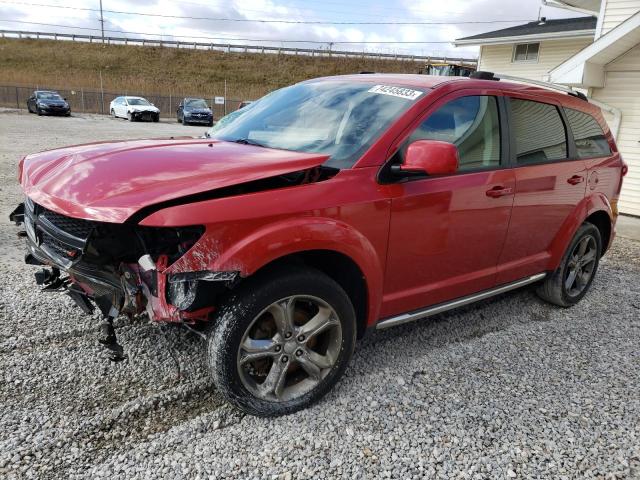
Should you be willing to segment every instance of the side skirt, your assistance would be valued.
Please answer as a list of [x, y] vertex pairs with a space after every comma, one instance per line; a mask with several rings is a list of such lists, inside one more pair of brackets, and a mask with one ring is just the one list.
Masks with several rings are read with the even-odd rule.
[[383, 319], [376, 324], [376, 329], [379, 330], [388, 328], [431, 316], [453, 309], [460, 307], [504, 293], [539, 281], [546, 277], [547, 273], [540, 273], [526, 278], [474, 294], [443, 303], [438, 304], [427, 308]]

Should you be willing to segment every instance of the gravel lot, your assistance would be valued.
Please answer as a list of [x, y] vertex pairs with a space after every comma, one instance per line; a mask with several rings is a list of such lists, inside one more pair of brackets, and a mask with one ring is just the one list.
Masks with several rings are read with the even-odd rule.
[[360, 343], [346, 377], [323, 401], [309, 409], [284, 418], [264, 419], [245, 416], [224, 403], [212, 388], [202, 361], [202, 345], [198, 337], [176, 327], [159, 328], [144, 321], [119, 320], [119, 335], [129, 359], [116, 365], [104, 359], [94, 337], [98, 319], [86, 317], [65, 296], [37, 294], [30, 268], [21, 263], [22, 247], [6, 217], [21, 196], [14, 179], [18, 156], [41, 149], [94, 140], [203, 133], [205, 129], [169, 123], [143, 124], [98, 117], [47, 118], [4, 110], [0, 114], [0, 272], [4, 280], [0, 288], [0, 477], [9, 478], [323, 478], [640, 478], [640, 243], [620, 238], [604, 260], [588, 297], [568, 311], [544, 304], [526, 289], [429, 320], [373, 334]]

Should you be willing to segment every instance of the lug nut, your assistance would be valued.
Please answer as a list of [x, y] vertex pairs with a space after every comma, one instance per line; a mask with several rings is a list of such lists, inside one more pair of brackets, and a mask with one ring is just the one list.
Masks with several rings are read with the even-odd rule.
[[281, 350], [281, 346], [280, 345], [276, 345], [275, 347], [275, 351], [278, 352]]
[[305, 336], [303, 335], [299, 335], [297, 339], [299, 342], [303, 342], [305, 340]]
[[296, 357], [297, 355], [299, 357], [303, 355], [303, 351], [300, 349], [299, 348], [296, 352]]
[[284, 355], [281, 359], [282, 363], [287, 363], [288, 361], [288, 356]]
[[286, 334], [285, 332], [285, 338], [287, 338], [287, 339], [291, 337], [292, 335], [292, 333], [291, 332], [287, 332]]

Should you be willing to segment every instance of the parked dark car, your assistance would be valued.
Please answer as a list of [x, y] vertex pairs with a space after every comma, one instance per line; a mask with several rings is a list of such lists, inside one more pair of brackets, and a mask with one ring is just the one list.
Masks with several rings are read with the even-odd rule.
[[187, 125], [193, 123], [205, 124], [209, 126], [213, 126], [213, 114], [211, 110], [204, 99], [198, 98], [184, 98], [180, 103], [177, 109], [177, 118], [178, 122], [182, 122], [183, 125]]
[[55, 91], [34, 91], [27, 101], [27, 108], [30, 113], [36, 113], [39, 115], [49, 114], [71, 116], [71, 109], [65, 98]]

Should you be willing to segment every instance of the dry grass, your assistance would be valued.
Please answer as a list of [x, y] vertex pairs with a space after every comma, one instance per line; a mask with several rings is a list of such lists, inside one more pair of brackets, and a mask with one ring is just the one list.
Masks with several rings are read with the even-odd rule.
[[416, 73], [418, 66], [415, 62], [350, 58], [325, 58], [289, 55], [228, 53], [201, 50], [135, 46], [94, 44], [67, 41], [0, 39], [0, 84], [32, 86], [61, 89], [100, 89], [99, 71], [102, 70], [105, 90], [135, 94], [168, 93], [195, 95], [206, 97], [223, 94], [226, 78], [228, 98], [252, 99], [257, 98], [274, 89], [309, 78], [362, 71]]

